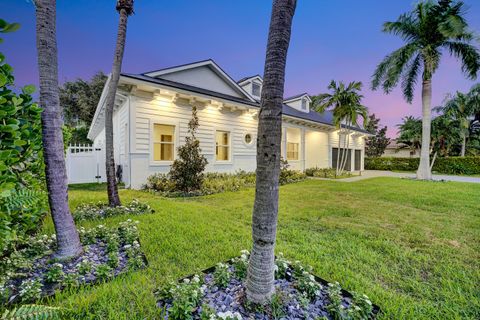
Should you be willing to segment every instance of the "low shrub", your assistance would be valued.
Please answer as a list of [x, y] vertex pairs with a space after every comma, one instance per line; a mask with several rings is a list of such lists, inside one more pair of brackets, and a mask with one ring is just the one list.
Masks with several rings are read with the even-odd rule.
[[[480, 174], [480, 157], [447, 157], [443, 158], [436, 158], [432, 171], [443, 174]], [[420, 158], [397, 158], [383, 157], [381, 158], [365, 158], [365, 169], [372, 170], [416, 171], [418, 168]]]
[[73, 216], [76, 221], [102, 219], [109, 217], [128, 214], [137, 215], [152, 213], [155, 211], [147, 204], [142, 203], [135, 199], [126, 206], [111, 207], [106, 203], [101, 202], [93, 203], [87, 203], [79, 205], [73, 212]]
[[[148, 190], [156, 192], [168, 197], [175, 197], [198, 196], [233, 191], [237, 191], [243, 188], [255, 186], [256, 175], [252, 172], [247, 172], [240, 170], [233, 174], [229, 173], [205, 173], [201, 189], [196, 191], [186, 192], [177, 189], [174, 182], [170, 178], [169, 174], [157, 173], [148, 177], [147, 182], [143, 187], [144, 190]], [[300, 181], [306, 179], [306, 175], [301, 172], [284, 168], [281, 170], [279, 183], [282, 185]]]

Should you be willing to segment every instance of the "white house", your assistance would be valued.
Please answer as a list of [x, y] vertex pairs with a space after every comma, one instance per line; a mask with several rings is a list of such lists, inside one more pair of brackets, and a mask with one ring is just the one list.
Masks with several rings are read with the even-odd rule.
[[[177, 147], [184, 143], [191, 114], [191, 105], [197, 106], [199, 121], [198, 137], [202, 151], [208, 160], [207, 171], [226, 172], [234, 172], [238, 170], [255, 171], [257, 119], [262, 82], [262, 77], [258, 75], [242, 79], [236, 82], [212, 60], [207, 60], [139, 74], [121, 74], [116, 99], [114, 115], [114, 143], [116, 164], [122, 165], [123, 179], [128, 187], [139, 188], [145, 183], [148, 176], [157, 172], [168, 172], [176, 154]], [[310, 97], [304, 93], [285, 99], [283, 108], [282, 157], [288, 160], [291, 169], [302, 170], [312, 167], [330, 167], [335, 165], [338, 142], [340, 132], [333, 124], [332, 114], [328, 112], [320, 114], [310, 109]], [[360, 128], [352, 128], [350, 140], [350, 152], [347, 170], [363, 170], [364, 146], [364, 138], [369, 134]], [[108, 80], [101, 97], [88, 134], [89, 138], [94, 141], [94, 146], [101, 148], [104, 144], [104, 110]]]

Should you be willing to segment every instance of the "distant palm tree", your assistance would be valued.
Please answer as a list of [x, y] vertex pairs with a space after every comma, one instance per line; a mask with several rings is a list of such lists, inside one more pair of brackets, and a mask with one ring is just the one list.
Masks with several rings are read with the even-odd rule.
[[422, 119], [411, 116], [407, 116], [402, 119], [403, 122], [397, 126], [399, 129], [399, 135], [396, 141], [399, 144], [407, 146], [411, 152], [415, 152], [421, 147], [422, 143]]
[[64, 152], [64, 145], [62, 131], [62, 121], [59, 100], [58, 73], [56, 30], [56, 0], [35, 0], [36, 14], [36, 29], [38, 64], [39, 68], [40, 100], [40, 105], [43, 109], [42, 116], [42, 134], [46, 179], [46, 183], [51, 214], [55, 229], [57, 242], [56, 258], [68, 258], [76, 256], [82, 252], [82, 248], [77, 230], [68, 205], [67, 179]]
[[442, 112], [448, 117], [453, 120], [456, 121], [459, 127], [461, 138], [461, 151], [460, 153], [461, 157], [465, 157], [466, 147], [466, 140], [470, 131], [470, 124], [475, 114], [476, 110], [476, 106], [468, 94], [457, 92], [454, 97], [446, 101], [444, 105], [439, 107], [435, 108], [435, 110]]
[[125, 45], [127, 26], [127, 17], [133, 13], [133, 8], [134, 0], [118, 0], [116, 6], [116, 10], [120, 13], [116, 45], [111, 75], [107, 93], [105, 111], [105, 139], [106, 161], [107, 190], [109, 205], [113, 207], [118, 206], [121, 204], [118, 192], [118, 188], [116, 179], [114, 155], [113, 134], [113, 116], [115, 97], [118, 85], [121, 69]]
[[[460, 128], [460, 122], [446, 114], [442, 114], [432, 119], [432, 134], [431, 138], [432, 150], [436, 153], [438, 153], [443, 156], [449, 156], [451, 153], [453, 147], [458, 145], [458, 143], [461, 139], [462, 131]], [[433, 164], [430, 166], [433, 167]]]
[[278, 215], [279, 185], [282, 120], [282, 113], [286, 60], [290, 39], [292, 22], [296, 7], [296, 0], [274, 0], [272, 8], [265, 62], [263, 85], [261, 96], [259, 118], [258, 122], [256, 183], [254, 207], [252, 217], [252, 232], [253, 248], [250, 256], [246, 286], [246, 296], [249, 301], [263, 304], [269, 301], [274, 291], [274, 253]]
[[418, 3], [413, 11], [402, 15], [394, 22], [386, 22], [382, 31], [400, 36], [407, 44], [387, 56], [377, 67], [373, 75], [372, 88], [377, 90], [380, 86], [388, 94], [401, 81], [404, 96], [408, 103], [412, 102], [414, 90], [419, 74], [422, 73], [422, 139], [421, 158], [417, 174], [417, 179], [431, 179], [431, 174], [429, 154], [430, 150], [431, 118], [432, 77], [439, 66], [443, 50], [447, 50], [452, 55], [462, 60], [462, 70], [468, 78], [475, 79], [480, 68], [480, 55], [478, 49], [470, 43], [475, 39], [475, 35], [468, 30], [468, 25], [465, 19], [464, 3], [460, 1], [442, 0], [438, 1], [426, 1]]
[[[339, 175], [344, 171], [348, 157], [351, 129], [355, 127], [359, 126], [358, 118], [362, 116], [364, 124], [368, 121], [368, 111], [366, 107], [360, 104], [363, 97], [360, 93], [362, 85], [362, 82], [350, 82], [347, 87], [343, 82], [336, 83], [333, 79], [328, 87], [332, 92], [318, 95], [312, 100], [314, 109], [319, 112], [323, 112], [331, 107], [333, 114], [333, 119], [335, 126], [339, 129], [338, 148], [336, 166], [336, 174]], [[342, 128], [344, 128], [344, 149], [341, 157], [341, 138]]]

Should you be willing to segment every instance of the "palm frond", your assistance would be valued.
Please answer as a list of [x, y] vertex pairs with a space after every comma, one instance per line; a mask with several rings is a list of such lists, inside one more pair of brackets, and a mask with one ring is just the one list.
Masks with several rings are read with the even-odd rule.
[[31, 305], [23, 305], [17, 308], [10, 310], [6, 310], [3, 314], [1, 318], [3, 320], [13, 320], [48, 319], [60, 319], [61, 314], [63, 313], [61, 308], [41, 305], [29, 304]]
[[24, 189], [20, 189], [12, 192], [10, 196], [4, 199], [4, 205], [7, 211], [10, 212], [16, 210], [20, 210], [37, 205], [39, 202], [44, 200], [45, 194], [44, 192], [36, 190]]
[[384, 59], [377, 67], [374, 73], [372, 83], [372, 89], [377, 89], [381, 85], [385, 93], [390, 93], [397, 84], [402, 73], [405, 67], [409, 62], [418, 50], [418, 46], [416, 42], [410, 43], [398, 49]]
[[400, 36], [403, 40], [408, 42], [412, 42], [418, 39], [418, 30], [416, 21], [414, 16], [411, 13], [401, 14], [397, 21], [389, 22], [384, 23], [382, 31], [386, 33], [390, 33], [394, 35]]
[[470, 44], [464, 42], [454, 41], [449, 41], [445, 43], [445, 44], [451, 54], [457, 58], [461, 59], [462, 63], [462, 70], [468, 78], [472, 79], [476, 79], [478, 72], [480, 68], [480, 55], [478, 49], [474, 46]]
[[415, 58], [411, 61], [406, 71], [403, 76], [402, 83], [402, 87], [404, 96], [407, 102], [411, 103], [413, 99], [414, 89], [417, 82], [418, 76], [421, 69], [421, 57], [418, 53]]

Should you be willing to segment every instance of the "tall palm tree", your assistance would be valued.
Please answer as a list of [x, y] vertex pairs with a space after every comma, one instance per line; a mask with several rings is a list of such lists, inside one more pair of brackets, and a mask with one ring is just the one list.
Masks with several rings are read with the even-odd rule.
[[259, 113], [257, 147], [256, 189], [254, 207], [252, 217], [252, 230], [253, 248], [250, 256], [246, 286], [247, 299], [254, 303], [262, 303], [268, 302], [274, 291], [274, 249], [275, 245], [278, 214], [278, 203], [282, 118], [282, 111], [286, 60], [290, 39], [292, 22], [296, 7], [296, 0], [273, 0], [265, 62], [263, 86], [261, 96], [261, 108]]
[[412, 102], [414, 90], [419, 74], [422, 73], [422, 137], [421, 158], [417, 174], [417, 179], [431, 179], [430, 161], [429, 157], [430, 149], [432, 81], [432, 76], [438, 68], [442, 54], [445, 50], [462, 61], [462, 70], [468, 78], [475, 79], [480, 66], [480, 55], [478, 49], [470, 43], [475, 39], [475, 35], [468, 30], [468, 25], [465, 19], [464, 5], [462, 1], [445, 0], [427, 1], [418, 3], [413, 11], [401, 15], [397, 21], [385, 23], [382, 31], [400, 36], [407, 44], [387, 56], [377, 67], [373, 75], [372, 86], [374, 90], [381, 86], [386, 93], [390, 93], [400, 80], [404, 96], [408, 103]]
[[461, 136], [461, 151], [460, 153], [461, 157], [465, 157], [466, 145], [466, 140], [468, 136], [470, 129], [470, 124], [475, 114], [475, 105], [469, 95], [459, 92], [457, 92], [454, 97], [446, 101], [444, 105], [435, 109], [444, 113], [448, 117], [452, 120], [457, 122], [458, 124]]
[[36, 14], [36, 35], [40, 91], [40, 105], [43, 109], [42, 116], [42, 135], [47, 189], [49, 204], [57, 238], [57, 246], [56, 257], [61, 258], [67, 258], [75, 256], [82, 252], [82, 248], [77, 230], [68, 205], [67, 179], [64, 152], [61, 111], [59, 103], [57, 48], [56, 35], [56, 0], [35, 0]]
[[113, 64], [107, 93], [105, 111], [105, 140], [106, 162], [107, 189], [109, 205], [113, 207], [118, 206], [121, 204], [118, 192], [115, 169], [113, 138], [113, 116], [115, 97], [118, 85], [121, 69], [125, 45], [128, 15], [133, 14], [133, 8], [134, 0], [117, 0], [116, 9], [119, 13], [119, 21], [116, 46], [114, 56]]
[[[362, 82], [350, 82], [347, 87], [341, 80], [338, 84], [333, 79], [327, 88], [333, 92], [330, 93], [320, 94], [313, 100], [315, 111], [322, 112], [332, 107], [334, 124], [340, 131], [338, 143], [338, 148], [336, 166], [336, 174], [339, 175], [344, 171], [348, 157], [351, 129], [355, 126], [359, 126], [358, 118], [362, 116], [364, 124], [368, 121], [368, 111], [366, 107], [360, 104], [363, 97], [360, 93], [362, 85]], [[341, 153], [341, 134], [344, 130], [344, 149]]]

